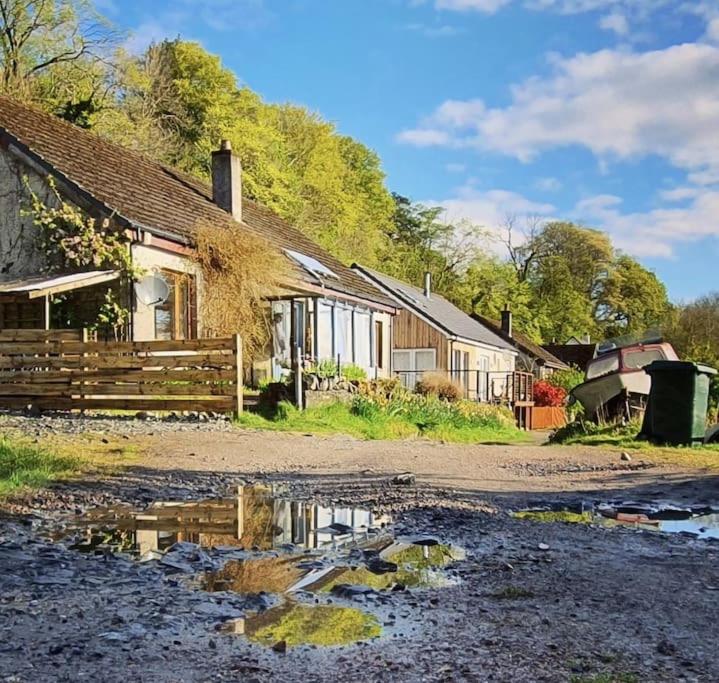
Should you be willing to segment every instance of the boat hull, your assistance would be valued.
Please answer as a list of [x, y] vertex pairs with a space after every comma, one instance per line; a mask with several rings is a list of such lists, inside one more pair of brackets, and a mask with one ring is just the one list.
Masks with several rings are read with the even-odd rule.
[[583, 383], [572, 390], [571, 396], [582, 405], [588, 415], [595, 416], [601, 407], [619, 396], [632, 394], [648, 396], [651, 386], [651, 377], [643, 370], [617, 372], [601, 376]]

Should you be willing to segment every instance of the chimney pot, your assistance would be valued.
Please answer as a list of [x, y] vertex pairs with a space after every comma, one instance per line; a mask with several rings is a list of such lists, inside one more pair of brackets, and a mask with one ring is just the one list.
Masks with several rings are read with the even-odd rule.
[[501, 314], [501, 328], [504, 333], [510, 337], [514, 336], [513, 335], [513, 326], [512, 313], [507, 304]]
[[220, 149], [212, 152], [212, 177], [213, 199], [215, 204], [232, 215], [236, 221], [242, 221], [242, 172], [240, 159], [233, 154], [230, 141], [223, 138], [220, 144]]
[[431, 295], [431, 272], [425, 272], [424, 279], [424, 296], [429, 299]]

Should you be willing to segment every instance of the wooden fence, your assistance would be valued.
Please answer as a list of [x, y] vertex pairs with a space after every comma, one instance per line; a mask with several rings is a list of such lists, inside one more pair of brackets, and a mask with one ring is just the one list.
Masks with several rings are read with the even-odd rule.
[[118, 409], [135, 411], [178, 410], [229, 412], [238, 413], [242, 411], [242, 352], [240, 337], [169, 341], [127, 342], [107, 342], [89, 341], [83, 330], [2, 330], [0, 334], [0, 408], [18, 409], [28, 406], [51, 410]]

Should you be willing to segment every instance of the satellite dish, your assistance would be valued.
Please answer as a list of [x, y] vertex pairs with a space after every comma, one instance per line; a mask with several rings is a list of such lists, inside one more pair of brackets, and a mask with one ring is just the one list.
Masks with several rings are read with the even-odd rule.
[[157, 274], [148, 274], [134, 284], [134, 288], [135, 294], [138, 300], [145, 305], [152, 306], [164, 303], [168, 298], [170, 294], [170, 290], [169, 286], [164, 278]]

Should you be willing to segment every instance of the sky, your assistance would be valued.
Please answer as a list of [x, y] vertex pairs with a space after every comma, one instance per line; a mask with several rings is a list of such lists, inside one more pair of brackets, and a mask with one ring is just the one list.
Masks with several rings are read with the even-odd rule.
[[[98, 8], [128, 33], [126, 47], [137, 53], [152, 41], [177, 37], [199, 41], [237, 74], [238, 79], [270, 101], [303, 104], [334, 123], [339, 131], [359, 139], [380, 154], [390, 189], [421, 202], [445, 207], [448, 219], [470, 219], [498, 235], [509, 216], [521, 227], [537, 219], [567, 219], [608, 232], [617, 247], [639, 259], [666, 283], [673, 301], [686, 301], [719, 288], [712, 277], [719, 269], [719, 0], [151, 0], [96, 0]], [[488, 236], [486, 250], [498, 252], [499, 241]]]

